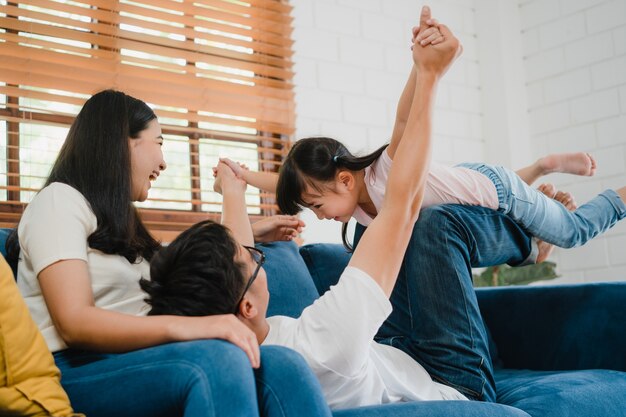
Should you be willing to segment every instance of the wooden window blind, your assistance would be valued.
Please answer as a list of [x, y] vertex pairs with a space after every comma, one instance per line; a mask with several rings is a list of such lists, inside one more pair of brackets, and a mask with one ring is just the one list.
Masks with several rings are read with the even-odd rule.
[[[16, 2], [0, 0], [0, 225], [14, 225], [28, 202], [43, 184], [72, 121], [86, 99], [96, 92], [109, 88], [120, 90], [145, 101], [155, 110], [165, 135], [164, 153], [168, 168], [154, 185], [149, 200], [138, 205], [146, 223], [160, 238], [175, 234], [201, 219], [217, 215], [221, 208], [221, 197], [212, 192], [212, 169], [221, 155], [246, 163], [251, 170], [277, 171], [287, 150], [294, 128], [294, 112], [290, 5], [280, 0], [75, 0], [28, 0]], [[247, 195], [248, 211], [251, 216], [273, 215], [276, 210], [274, 197], [250, 187]]]

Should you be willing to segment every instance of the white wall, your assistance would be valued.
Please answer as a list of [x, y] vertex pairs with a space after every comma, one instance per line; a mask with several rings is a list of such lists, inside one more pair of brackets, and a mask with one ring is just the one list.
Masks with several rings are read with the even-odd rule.
[[[411, 28], [418, 23], [422, 2], [410, 0], [292, 0], [294, 24], [296, 86], [297, 138], [312, 135], [327, 135], [342, 141], [353, 152], [368, 152], [390, 140], [397, 102], [410, 71], [412, 63], [410, 47]], [[447, 74], [438, 92], [435, 122], [435, 138], [434, 159], [447, 163], [483, 159], [482, 120], [480, 81], [476, 44], [475, 18], [472, 0], [443, 0], [432, 6], [434, 16], [453, 28], [465, 47], [464, 55]], [[340, 224], [332, 221], [318, 221], [311, 211], [306, 210], [302, 218], [309, 224], [303, 236], [306, 242], [340, 242]]]
[[[431, 3], [433, 15], [451, 27], [465, 46], [464, 55], [447, 75], [439, 90], [436, 109], [434, 160], [445, 163], [482, 160], [518, 168], [549, 152], [591, 151], [599, 163], [598, 173], [591, 180], [555, 175], [547, 178], [562, 188], [573, 192], [579, 202], [585, 201], [605, 188], [622, 186], [626, 180], [626, 0], [441, 0]], [[422, 0], [292, 0], [294, 21], [297, 122], [297, 137], [323, 134], [338, 138], [353, 151], [369, 151], [389, 140], [397, 101], [410, 69], [410, 28], [417, 22]], [[580, 249], [556, 252], [553, 256], [563, 277], [555, 282], [573, 282], [626, 279], [626, 221], [605, 235]], [[308, 210], [303, 216], [308, 225], [304, 242], [339, 242], [340, 225], [330, 221], [318, 222]]]
[[[528, 95], [531, 141], [534, 156], [538, 157], [545, 152], [589, 151], [598, 161], [597, 175], [589, 180], [563, 175], [548, 177], [561, 188], [571, 191], [580, 204], [606, 188], [615, 188], [626, 185], [626, 0], [528, 0], [518, 2], [522, 29], [524, 69]], [[622, 222], [604, 236], [596, 239], [582, 248], [558, 251], [553, 257], [562, 275], [558, 282], [580, 282], [602, 280], [626, 280], [626, 222]]]

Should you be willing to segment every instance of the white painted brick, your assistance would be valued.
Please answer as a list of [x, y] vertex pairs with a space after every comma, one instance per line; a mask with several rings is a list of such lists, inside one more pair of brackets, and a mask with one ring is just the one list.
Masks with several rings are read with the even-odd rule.
[[626, 113], [626, 86], [624, 86], [620, 88], [620, 101], [621, 111], [622, 113]]
[[454, 62], [442, 79], [444, 82], [448, 83], [465, 84], [467, 81], [467, 73], [466, 69], [471, 61], [461, 58]]
[[619, 113], [619, 100], [617, 91], [611, 90], [608, 90], [593, 94], [577, 99], [571, 101], [571, 118], [573, 123], [581, 123], [603, 119], [613, 116]]
[[446, 83], [440, 83], [437, 89], [437, 93], [435, 101], [435, 113], [440, 109], [451, 109], [451, 98], [450, 89], [451, 85]]
[[441, 136], [436, 135], [433, 139], [432, 160], [441, 163], [448, 165], [452, 165], [451, 156], [453, 152], [452, 147], [452, 141], [449, 137]]
[[[318, 134], [334, 138], [346, 145], [350, 150], [355, 151], [364, 147], [367, 142], [367, 128], [353, 123], [333, 122], [329, 122], [325, 121], [320, 123], [320, 128]], [[359, 144], [359, 146], [354, 146], [355, 144]]]
[[318, 86], [317, 69], [317, 61], [315, 60], [301, 57], [296, 60], [294, 67], [294, 84], [301, 87], [307, 87], [314, 88]]
[[543, 81], [538, 81], [528, 84], [527, 89], [528, 108], [533, 109], [542, 106], [545, 102], [544, 98], [543, 85]]
[[[455, 35], [459, 36], [464, 31], [465, 13], [465, 9], [456, 5], [440, 2], [434, 3], [431, 4], [432, 12], [432, 16], [441, 22], [445, 24], [454, 31]], [[419, 10], [416, 16], [419, 20]]]
[[402, 75], [385, 71], [370, 70], [366, 71], [365, 78], [365, 92], [370, 97], [384, 98], [394, 100], [398, 100], [407, 81], [410, 71], [407, 67], [406, 74]]
[[386, 46], [384, 52], [384, 60], [385, 70], [388, 71], [401, 74], [408, 74], [408, 71], [412, 68], [413, 62], [410, 47], [404, 46]]
[[440, 110], [434, 114], [433, 131], [435, 134], [459, 137], [465, 137], [470, 130], [469, 116], [465, 113], [446, 110]]
[[341, 95], [337, 93], [319, 91], [318, 89], [302, 88], [296, 88], [296, 101], [298, 114], [306, 117], [330, 120], [341, 120], [342, 116], [342, 106]]
[[591, 78], [589, 69], [585, 68], [583, 69], [567, 72], [559, 76], [545, 80], [543, 84], [544, 86], [544, 96], [546, 103], [550, 103], [580, 96], [591, 91]]
[[[605, 237], [626, 237], [626, 221], [620, 221], [613, 227], [606, 232]], [[621, 188], [623, 185], [624, 179], [620, 177], [621, 183], [616, 186], [605, 186], [602, 188], [608, 189], [612, 189]], [[624, 247], [622, 245], [622, 250]]]
[[529, 114], [530, 126], [531, 133], [535, 134], [548, 132], [564, 128], [569, 125], [570, 121], [569, 107], [567, 103], [560, 103], [554, 105], [531, 110]]
[[[626, 172], [617, 174], [608, 178], [603, 178], [601, 182], [601, 188], [604, 190], [608, 189], [617, 190], [625, 186], [626, 184], [626, 180], [624, 175]], [[621, 228], [621, 233], [619, 233], [619, 229], [617, 234], [621, 234], [626, 234], [626, 227], [624, 224], [622, 230]], [[622, 225], [622, 223], [626, 224], [626, 222], [621, 222], [620, 225]], [[616, 227], [610, 230], [613, 231]]]
[[340, 61], [349, 64], [366, 68], [382, 69], [384, 66], [384, 48], [382, 43], [365, 40], [359, 38], [345, 37], [341, 37], [339, 43], [340, 57]]
[[474, 36], [464, 36], [459, 38], [459, 39], [463, 46], [463, 55], [464, 59], [472, 61], [478, 61], [477, 38]]
[[314, 6], [314, 17], [316, 27], [325, 31], [350, 35], [358, 35], [360, 31], [360, 21], [359, 16], [352, 8], [339, 6], [332, 4], [328, 4], [317, 1]]
[[626, 2], [623, 0], [614, 0], [600, 5], [591, 9], [586, 12], [587, 24], [587, 31], [590, 33], [594, 33], [617, 27], [626, 24]]
[[620, 282], [626, 280], [626, 267], [620, 266], [614, 266], [613, 267], [599, 268], [599, 269], [584, 271], [585, 278], [585, 282]]
[[613, 46], [611, 33], [606, 32], [597, 35], [591, 36], [565, 46], [565, 64], [568, 69], [595, 63], [599, 61], [613, 56]]
[[483, 129], [484, 123], [482, 114], [471, 114], [470, 117], [470, 130], [472, 139], [482, 140], [484, 136]]
[[411, 35], [410, 30], [405, 32], [404, 25], [400, 24], [397, 19], [392, 18], [371, 13], [362, 13], [362, 38], [386, 42], [396, 45], [403, 44], [407, 46], [410, 46]]
[[[414, 0], [392, 0], [394, 1], [384, 0], [382, 3], [383, 14], [400, 19], [407, 19], [409, 20], [414, 19], [418, 21], [422, 4], [420, 4]], [[433, 15], [435, 15], [437, 11], [433, 8]]]
[[464, 111], [470, 113], [480, 113], [482, 110], [481, 100], [482, 98], [480, 90], [474, 87], [469, 87], [462, 85], [450, 84], [450, 109], [455, 110]]
[[476, 13], [474, 8], [463, 11], [463, 31], [468, 34], [476, 34]]
[[617, 29], [613, 31], [613, 38], [615, 50], [615, 55], [621, 55], [626, 53], [626, 26]]
[[304, 243], [324, 242], [327, 243], [341, 243], [341, 223], [339, 222], [327, 220], [318, 220], [312, 210], [304, 209], [299, 217], [305, 222], [306, 226], [303, 231], [302, 236]]
[[560, 8], [562, 14], [568, 14], [586, 9], [588, 9], [605, 2], [607, 0], [560, 0]]
[[596, 90], [599, 89], [616, 86], [622, 84], [626, 84], [626, 55], [621, 57], [600, 63], [592, 67], [592, 73], [593, 85]]
[[626, 142], [626, 115], [623, 115], [598, 122], [597, 121], [596, 128], [599, 146], [605, 147], [614, 145], [623, 144]]
[[307, 27], [311, 28], [314, 26], [313, 15], [313, 2], [306, 0], [295, 0], [290, 3], [294, 6], [290, 14], [294, 18], [293, 25], [294, 28], [300, 28]]
[[316, 29], [302, 28], [298, 28], [294, 33], [294, 48], [296, 52], [296, 59], [300, 57], [309, 58], [319, 60], [325, 60], [336, 61], [339, 56], [339, 45], [337, 36], [320, 31]]
[[620, 147], [612, 147], [594, 151], [593, 155], [597, 162], [596, 179], [622, 174], [626, 171], [626, 164], [623, 149]]
[[562, 266], [564, 270], [597, 268], [605, 266], [608, 262], [608, 258], [605, 240], [601, 239], [599, 240], [592, 240], [582, 247], [565, 250], [562, 254]]
[[453, 156], [455, 161], [464, 162], [479, 162], [482, 158], [484, 154], [484, 143], [479, 141], [472, 141], [461, 139], [453, 140]]
[[520, 6], [520, 13], [522, 25], [522, 29], [529, 28], [556, 19], [559, 15], [559, 5], [558, 0], [541, 0], [525, 4]]
[[481, 80], [480, 67], [478, 62], [465, 61], [466, 75], [466, 81], [468, 86], [477, 87], [481, 87]]
[[544, 78], [562, 73], [565, 68], [565, 63], [564, 52], [561, 48], [542, 52], [525, 59], [524, 64], [526, 74], [527, 82], [532, 82]]
[[[318, 120], [313, 118], [306, 117], [299, 115], [296, 118], [296, 138], [300, 138], [310, 136], [316, 136], [320, 134], [320, 124]], [[296, 110], [299, 110], [298, 106]]]
[[564, 44], [584, 37], [586, 33], [585, 28], [585, 17], [583, 13], [579, 13], [574, 15], [559, 19], [555, 22], [548, 23], [541, 26], [539, 30], [539, 41], [541, 49], [545, 50], [553, 47], [560, 46]]
[[367, 129], [368, 133], [368, 146], [367, 150], [373, 150], [378, 148], [384, 144], [389, 142], [391, 138], [392, 129], [385, 127], [386, 128], [378, 127], [370, 127]]
[[381, 100], [366, 98], [367, 97], [347, 96], [344, 95], [343, 102], [343, 109], [345, 116], [345, 121], [355, 123], [360, 123], [369, 126], [388, 126], [386, 103]]
[[340, 5], [349, 7], [353, 9], [358, 9], [373, 12], [377, 12], [381, 11], [381, 0], [338, 0], [338, 4]]
[[319, 80], [319, 86], [324, 90], [328, 90], [340, 92], [357, 93], [362, 93], [365, 88], [365, 78], [363, 69], [356, 67], [339, 64], [329, 63], [322, 63], [324, 62], [318, 64]]
[[530, 28], [530, 29], [523, 31], [521, 35], [522, 41], [522, 46], [525, 57], [536, 53], [540, 51], [539, 28]]
[[536, 148], [542, 151], [535, 156], [539, 157], [546, 150], [551, 153], [575, 152], [580, 151], [591, 151], [597, 147], [596, 135], [593, 124], [586, 124], [578, 126], [570, 127], [542, 136], [538, 136], [534, 142]]

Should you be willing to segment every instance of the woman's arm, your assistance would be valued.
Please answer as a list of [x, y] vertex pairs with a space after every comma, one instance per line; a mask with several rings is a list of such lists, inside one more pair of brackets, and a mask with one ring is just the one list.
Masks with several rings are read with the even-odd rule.
[[87, 263], [81, 260], [63, 260], [48, 266], [39, 273], [38, 278], [42, 292], [55, 327], [67, 345], [72, 347], [105, 352], [124, 352], [153, 346], [169, 342], [216, 338], [229, 341], [244, 350], [254, 367], [258, 367], [260, 358], [256, 336], [233, 315], [225, 315], [205, 317], [154, 316], [140, 317], [107, 310], [95, 307]]

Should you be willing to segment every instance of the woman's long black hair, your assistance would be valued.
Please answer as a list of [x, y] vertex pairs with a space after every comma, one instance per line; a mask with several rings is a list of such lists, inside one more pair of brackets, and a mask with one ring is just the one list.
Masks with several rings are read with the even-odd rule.
[[[142, 101], [118, 91], [106, 90], [94, 95], [86, 102], [74, 121], [44, 186], [57, 182], [64, 183], [76, 189], [86, 198], [97, 219], [97, 228], [88, 238], [88, 245], [107, 254], [123, 255], [129, 262], [135, 262], [141, 257], [149, 260], [160, 245], [149, 233], [141, 221], [131, 198], [131, 162], [128, 138], [138, 138], [141, 131], [145, 130], [149, 122], [157, 118], [155, 113]], [[13, 262], [17, 262], [19, 246], [15, 229], [7, 242], [8, 259]]]
[[[301, 197], [308, 186], [318, 191], [323, 191], [319, 184], [334, 181], [339, 170], [360, 171], [369, 166], [379, 158], [388, 145], [387, 143], [368, 155], [360, 156], [355, 156], [342, 144], [337, 140], [326, 137], [311, 137], [298, 140], [293, 146], [280, 169], [276, 195], [278, 205], [281, 211], [286, 214], [298, 214], [306, 204]], [[345, 247], [351, 251], [352, 247], [349, 243], [347, 237], [347, 223], [344, 223], [342, 229], [342, 240]]]

